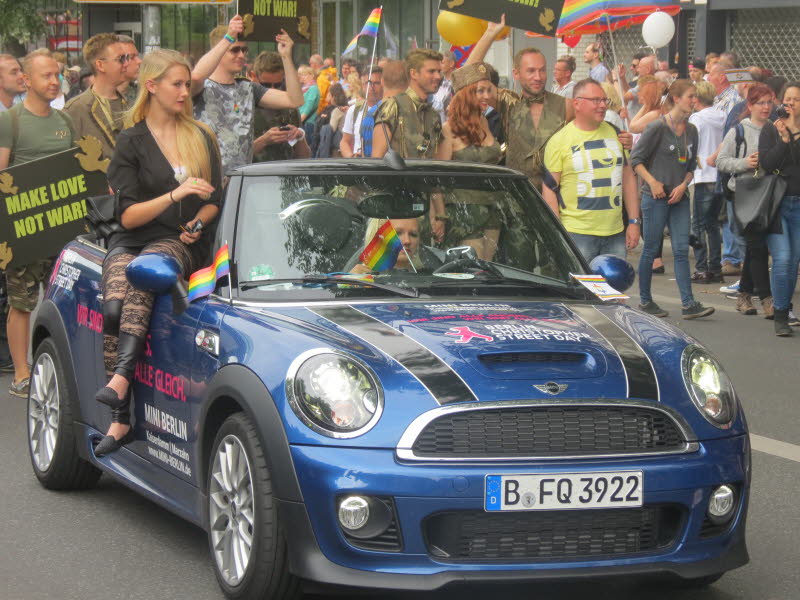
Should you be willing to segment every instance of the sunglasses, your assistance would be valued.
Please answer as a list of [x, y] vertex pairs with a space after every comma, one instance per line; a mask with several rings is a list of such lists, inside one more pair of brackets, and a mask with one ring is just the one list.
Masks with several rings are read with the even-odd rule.
[[120, 63], [121, 64], [125, 64], [133, 59], [133, 54], [124, 54], [116, 57], [108, 58], [103, 58], [99, 59], [105, 61], [112, 60]]
[[249, 51], [249, 47], [245, 46], [234, 46], [229, 49], [229, 52], [235, 55], [240, 53], [244, 55], [247, 55]]
[[270, 83], [260, 82], [260, 85], [268, 89], [282, 89], [283, 85], [284, 85], [283, 82], [274, 83]]
[[423, 141], [416, 148], [419, 153], [424, 154], [429, 150], [431, 139], [430, 135], [427, 133], [423, 133]]

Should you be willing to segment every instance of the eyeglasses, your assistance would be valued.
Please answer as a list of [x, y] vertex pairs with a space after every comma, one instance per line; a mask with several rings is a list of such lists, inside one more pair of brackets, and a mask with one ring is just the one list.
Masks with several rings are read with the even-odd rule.
[[754, 103], [754, 106], [768, 107], [773, 105], [773, 102], [770, 100], [766, 101], [763, 101]]
[[576, 97], [576, 99], [581, 99], [586, 100], [592, 102], [595, 106], [606, 105], [608, 104], [609, 100], [608, 98], [598, 98], [580, 97]]
[[231, 46], [233, 47], [229, 48], [229, 52], [235, 55], [240, 53], [244, 55], [247, 55], [249, 51], [249, 47], [245, 46]]
[[124, 54], [116, 57], [108, 58], [103, 58], [99, 59], [104, 61], [111, 60], [118, 62], [121, 64], [125, 64], [134, 58], [132, 54]]

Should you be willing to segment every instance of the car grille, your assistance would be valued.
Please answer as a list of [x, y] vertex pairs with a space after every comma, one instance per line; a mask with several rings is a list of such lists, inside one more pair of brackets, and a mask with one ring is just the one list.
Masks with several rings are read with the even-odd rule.
[[677, 537], [683, 518], [683, 511], [677, 506], [665, 505], [638, 508], [614, 509], [516, 512], [495, 514], [477, 510], [438, 513], [428, 518], [424, 524], [428, 552], [433, 556], [448, 561], [534, 560], [626, 555], [655, 550], [671, 545]]
[[625, 406], [534, 406], [479, 409], [447, 414], [435, 419], [425, 427], [417, 437], [412, 447], [415, 457], [458, 458], [546, 457], [596, 455], [680, 451], [686, 447], [686, 441], [674, 420], [664, 412], [643, 407]]

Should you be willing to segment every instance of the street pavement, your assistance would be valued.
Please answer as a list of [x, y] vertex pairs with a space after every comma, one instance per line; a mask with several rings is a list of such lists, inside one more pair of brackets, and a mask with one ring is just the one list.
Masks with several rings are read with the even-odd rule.
[[[10, 376], [0, 378], [0, 402], [4, 406], [0, 427], [0, 549], [0, 599], [5, 600], [116, 600], [120, 599], [207, 600], [223, 598], [214, 578], [205, 533], [104, 476], [94, 490], [68, 493], [47, 491], [38, 484], [31, 470], [26, 443], [25, 401], [7, 394]], [[668, 321], [686, 331], [715, 352], [728, 370], [742, 399], [753, 438], [753, 482], [747, 532], [751, 563], [730, 573], [711, 587], [700, 591], [675, 591], [661, 582], [607, 581], [518, 586], [501, 585], [461, 588], [426, 594], [365, 594], [366, 599], [438, 600], [484, 598], [489, 595], [506, 600], [529, 599], [656, 600], [792, 600], [800, 597], [800, 564], [796, 541], [800, 533], [800, 335], [785, 340], [772, 334], [772, 323], [758, 315], [745, 317], [735, 312], [734, 303], [718, 293], [719, 286], [694, 286], [697, 298], [718, 310], [710, 319], [682, 321], [670, 262], [666, 275], [654, 276], [655, 300], [671, 313]], [[306, 600], [323, 598], [315, 593]]]

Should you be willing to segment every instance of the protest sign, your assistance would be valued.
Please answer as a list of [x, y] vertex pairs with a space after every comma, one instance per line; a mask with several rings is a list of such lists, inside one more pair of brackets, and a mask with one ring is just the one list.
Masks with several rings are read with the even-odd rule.
[[492, 22], [499, 22], [502, 15], [506, 14], [506, 25], [512, 27], [548, 36], [555, 36], [564, 2], [564, 0], [497, 0], [493, 2], [488, 2], [484, 0], [440, 0], [439, 9], [469, 16]]
[[244, 30], [240, 38], [246, 41], [257, 41], [274, 42], [277, 35], [284, 29], [295, 42], [309, 42], [311, 35], [311, 0], [239, 0], [239, 14], [243, 15], [244, 25]]
[[84, 138], [78, 141], [78, 147], [0, 171], [0, 216], [0, 269], [23, 266], [36, 260], [57, 255], [66, 243], [85, 231], [86, 198], [109, 193], [105, 171], [108, 160], [101, 161], [86, 152], [86, 148], [94, 148], [94, 138]]

